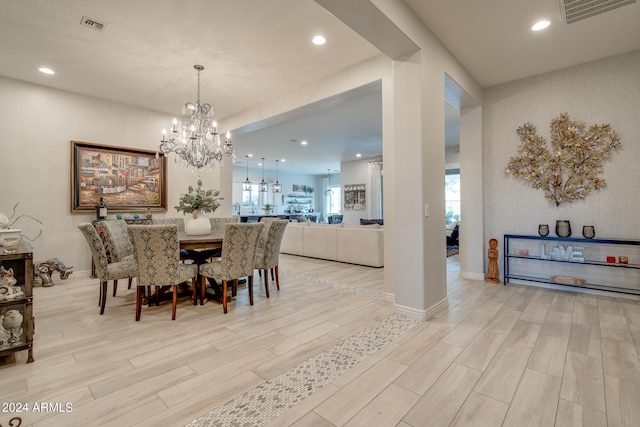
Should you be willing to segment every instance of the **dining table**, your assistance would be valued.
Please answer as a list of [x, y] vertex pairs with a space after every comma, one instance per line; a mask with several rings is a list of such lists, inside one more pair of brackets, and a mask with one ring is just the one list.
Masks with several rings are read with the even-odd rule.
[[[186, 250], [188, 258], [192, 260], [195, 264], [203, 264], [210, 258], [217, 255], [222, 246], [224, 235], [224, 231], [213, 232], [201, 235], [190, 235], [183, 231], [179, 231], [178, 235], [181, 252]], [[208, 282], [213, 292], [209, 298], [221, 303], [222, 297], [222, 287], [214, 280], [209, 278]], [[197, 286], [201, 285], [201, 276], [197, 277]], [[204, 305], [204, 299], [200, 297], [200, 305]], [[196, 295], [202, 295], [202, 292], [196, 292]], [[194, 300], [194, 305], [198, 303]]]
[[224, 231], [216, 232], [200, 235], [190, 235], [185, 232], [187, 231], [179, 231], [178, 234], [180, 246], [180, 250], [208, 250], [221, 248], [224, 236]]

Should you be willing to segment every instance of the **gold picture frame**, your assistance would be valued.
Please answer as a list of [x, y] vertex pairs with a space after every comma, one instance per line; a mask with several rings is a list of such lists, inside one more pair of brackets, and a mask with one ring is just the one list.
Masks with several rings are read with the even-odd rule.
[[110, 212], [144, 212], [148, 210], [160, 212], [167, 212], [167, 160], [165, 156], [154, 151], [77, 141], [71, 141], [71, 167], [70, 182], [71, 213], [84, 213], [93, 212], [101, 197], [102, 197]]

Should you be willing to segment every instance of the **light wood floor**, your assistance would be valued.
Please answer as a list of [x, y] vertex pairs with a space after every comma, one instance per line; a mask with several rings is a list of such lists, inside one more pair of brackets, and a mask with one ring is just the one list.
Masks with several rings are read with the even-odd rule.
[[[141, 322], [134, 322], [134, 290], [119, 289], [117, 297], [108, 296], [106, 313], [99, 317], [97, 281], [90, 279], [55, 280], [54, 288], [35, 288], [34, 309], [36, 320], [35, 363], [25, 365], [26, 351], [0, 364], [0, 405], [11, 402], [29, 405], [30, 412], [17, 414], [0, 410], [0, 425], [7, 426], [12, 416], [21, 416], [23, 426], [182, 426], [393, 314], [392, 305], [381, 298], [357, 291], [357, 287], [381, 292], [383, 270], [290, 256], [281, 256], [281, 292], [271, 288], [271, 299], [266, 299], [263, 286], [256, 285], [256, 304], [250, 308], [243, 288], [225, 316], [220, 305], [212, 302], [195, 307], [186, 299], [180, 301], [176, 321], [170, 321], [170, 304], [143, 308]], [[640, 426], [640, 304], [632, 301], [526, 287], [494, 285], [459, 278], [458, 265], [453, 257], [448, 259], [449, 283], [449, 306], [407, 332], [272, 421], [268, 426], [484, 426]], [[44, 402], [73, 409], [67, 413], [33, 412], [34, 405]]]

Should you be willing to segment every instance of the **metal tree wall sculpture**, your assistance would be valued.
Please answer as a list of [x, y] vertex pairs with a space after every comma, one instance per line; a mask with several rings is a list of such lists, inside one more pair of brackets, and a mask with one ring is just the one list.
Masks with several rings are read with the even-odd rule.
[[584, 198], [589, 192], [606, 187], [606, 181], [598, 176], [603, 170], [603, 162], [612, 155], [612, 151], [621, 144], [616, 132], [612, 130], [609, 124], [586, 126], [583, 122], [570, 120], [567, 112], [552, 120], [550, 124], [551, 144], [550, 150], [545, 139], [537, 135], [535, 126], [527, 122], [516, 131], [522, 143], [517, 147], [519, 155], [510, 159], [505, 172], [526, 181], [534, 188], [543, 190], [546, 198], [557, 206], [564, 202], [570, 202]]

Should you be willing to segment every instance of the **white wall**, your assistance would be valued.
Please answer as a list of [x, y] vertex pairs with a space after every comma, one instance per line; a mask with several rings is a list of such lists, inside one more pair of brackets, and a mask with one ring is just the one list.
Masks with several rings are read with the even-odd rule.
[[[640, 155], [640, 121], [637, 116], [640, 111], [640, 51], [630, 53], [490, 88], [485, 91], [483, 111], [484, 134], [485, 214], [486, 240], [493, 237], [498, 239], [502, 248], [502, 236], [506, 233], [529, 234], [536, 235], [538, 224], [549, 224], [552, 236], [557, 219], [570, 219], [574, 236], [581, 237], [582, 225], [595, 225], [596, 237], [640, 239], [638, 216], [640, 201], [636, 189], [640, 176], [638, 162]], [[533, 189], [523, 182], [505, 174], [504, 170], [510, 158], [516, 155], [520, 141], [514, 131], [527, 121], [536, 126], [538, 134], [549, 140], [549, 126], [551, 119], [564, 112], [569, 113], [570, 119], [584, 121], [587, 125], [609, 123], [620, 137], [621, 146], [604, 165], [604, 172], [600, 175], [607, 180], [607, 188], [591, 193], [582, 201], [562, 204], [558, 207], [545, 199], [542, 190]]]
[[448, 169], [460, 169], [460, 147], [458, 146], [456, 147], [449, 147], [445, 148], [445, 167], [448, 171]]
[[[14, 204], [19, 201], [18, 213], [25, 213], [42, 220], [43, 235], [32, 243], [35, 261], [57, 257], [68, 266], [73, 266], [76, 272], [90, 269], [89, 248], [76, 225], [95, 219], [94, 213], [70, 214], [70, 141], [74, 140], [120, 146], [154, 150], [158, 148], [161, 129], [167, 127], [171, 118], [165, 114], [0, 77], [0, 117], [3, 117], [0, 157], [0, 212], [10, 215]], [[168, 171], [168, 216], [182, 216], [173, 209], [180, 195], [190, 184], [195, 185], [197, 177], [194, 173], [175, 167], [170, 157]], [[32, 221], [22, 220], [13, 228], [23, 228], [26, 235], [34, 235], [40, 226]], [[216, 172], [202, 173], [205, 188], [217, 188], [219, 180]], [[224, 205], [220, 211], [230, 210], [230, 204]]]

